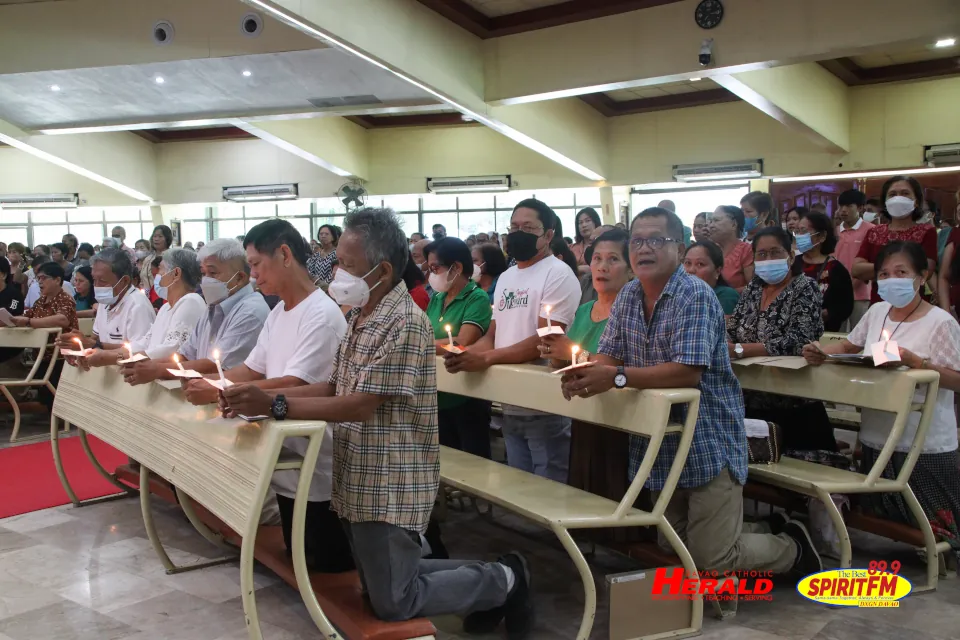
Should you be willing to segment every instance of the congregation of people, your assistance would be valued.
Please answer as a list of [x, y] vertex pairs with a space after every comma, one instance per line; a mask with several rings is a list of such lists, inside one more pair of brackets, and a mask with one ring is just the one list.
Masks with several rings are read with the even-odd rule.
[[[530, 569], [522, 554], [508, 551], [494, 562], [448, 559], [433, 511], [439, 488], [439, 445], [491, 459], [493, 426], [500, 428], [509, 466], [619, 501], [638, 470], [648, 444], [643, 439], [549, 413], [436, 391], [438, 365], [454, 376], [507, 364], [531, 364], [557, 369], [584, 362], [592, 364], [563, 373], [556, 382], [569, 402], [628, 389], [697, 388], [701, 395], [691, 450], [665, 515], [702, 571], [765, 571], [803, 577], [823, 569], [818, 544], [802, 520], [790, 514], [746, 522], [743, 492], [748, 470], [746, 418], [780, 424], [787, 456], [869, 471], [888, 437], [893, 415], [863, 410], [857, 459], [839, 442], [821, 401], [741, 390], [733, 362], [757, 356], [803, 356], [810, 367], [823, 365], [829, 353], [859, 353], [885, 335], [898, 342], [902, 366], [941, 374], [933, 419], [910, 483], [933, 528], [960, 555], [960, 488], [954, 391], [960, 391], [960, 229], [942, 235], [927, 217], [923, 188], [914, 178], [894, 177], [885, 183], [877, 201], [854, 189], [840, 194], [835, 215], [799, 206], [779, 213], [768, 193], [751, 192], [737, 205], [720, 203], [685, 227], [670, 200], [639, 212], [627, 224], [606, 225], [591, 207], [578, 212], [568, 239], [556, 213], [544, 202], [529, 198], [515, 204], [506, 234], [478, 233], [461, 240], [434, 224], [431, 237], [406, 233], [391, 209], [362, 209], [346, 214], [342, 228], [325, 223], [310, 242], [282, 218], [261, 222], [240, 240], [226, 237], [178, 248], [167, 225], [130, 247], [120, 226], [96, 248], [68, 234], [61, 243], [29, 249], [16, 242], [0, 247], [0, 303], [17, 327], [60, 327], [59, 347], [88, 351], [64, 361], [81, 369], [115, 365], [135, 353], [144, 360], [118, 365], [128, 385], [173, 379], [172, 360], [205, 376], [228, 380], [222, 391], [198, 378], [182, 383], [185, 402], [216, 406], [225, 417], [266, 415], [278, 419], [323, 420], [329, 422], [309, 494], [304, 546], [310, 568], [328, 573], [357, 569], [375, 614], [386, 621], [459, 613], [467, 633], [490, 632], [503, 622], [511, 639], [529, 635], [534, 619]], [[298, 471], [277, 471], [272, 480], [289, 549]], [[898, 495], [859, 495], [856, 507], [908, 525], [913, 517]], [[666, 435], [646, 484], [650, 501], [662, 490], [678, 448], [679, 434]], [[894, 478], [905, 462], [919, 419], [916, 412], [883, 476]], [[847, 333], [843, 341], [820, 345], [824, 331]], [[80, 332], [78, 318], [94, 318], [92, 335]], [[303, 455], [306, 441], [287, 445]], [[564, 333], [537, 333], [550, 324]], [[1, 361], [21, 354], [0, 352]]]

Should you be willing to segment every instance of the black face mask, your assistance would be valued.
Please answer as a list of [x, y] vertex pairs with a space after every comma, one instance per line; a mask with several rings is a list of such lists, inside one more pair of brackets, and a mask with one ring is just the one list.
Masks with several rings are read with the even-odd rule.
[[434, 239], [435, 240], [440, 240], [444, 238], [445, 234], [442, 232], [435, 232], [431, 235]]
[[507, 239], [507, 253], [517, 261], [526, 261], [530, 260], [538, 254], [537, 243], [539, 236], [519, 230], [508, 234]]

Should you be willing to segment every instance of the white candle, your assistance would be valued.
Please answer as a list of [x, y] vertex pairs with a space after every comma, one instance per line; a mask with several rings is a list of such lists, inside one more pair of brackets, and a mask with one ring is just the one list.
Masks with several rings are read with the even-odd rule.
[[445, 324], [445, 329], [448, 336], [449, 342], [449, 344], [452, 348], [454, 345], [454, 341], [452, 335], [452, 330], [451, 325], [447, 324], [446, 326]]
[[178, 354], [174, 354], [173, 357], [174, 362], [176, 363], [178, 367], [181, 371], [185, 370], [179, 359]]
[[573, 345], [571, 351], [572, 359], [571, 357], [572, 363], [573, 364], [577, 364], [577, 355], [581, 348], [577, 345]]
[[551, 328], [551, 319], [550, 317], [551, 305], [546, 305], [545, 310], [546, 315], [547, 327], [548, 329]]
[[884, 344], [883, 351], [889, 353], [890, 334], [887, 330], [883, 330], [882, 335], [884, 340]]
[[213, 350], [213, 357], [220, 377], [221, 385], [224, 385], [225, 380], [223, 371], [219, 357], [220, 354], [218, 349]]

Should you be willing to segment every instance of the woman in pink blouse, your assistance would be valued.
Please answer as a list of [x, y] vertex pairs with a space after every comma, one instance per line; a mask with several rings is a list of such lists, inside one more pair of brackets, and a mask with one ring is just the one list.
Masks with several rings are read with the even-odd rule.
[[710, 239], [721, 247], [723, 252], [724, 264], [721, 273], [728, 285], [740, 292], [752, 280], [754, 273], [754, 261], [752, 248], [749, 244], [741, 240], [744, 230], [744, 214], [740, 208], [732, 205], [720, 205], [709, 219]]

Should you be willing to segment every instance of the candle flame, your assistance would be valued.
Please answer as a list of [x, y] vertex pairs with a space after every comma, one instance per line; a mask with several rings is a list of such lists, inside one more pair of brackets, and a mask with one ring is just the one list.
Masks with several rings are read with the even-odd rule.
[[447, 332], [451, 332], [452, 330], [452, 328], [450, 324], [446, 324], [448, 325], [445, 325], [445, 331]]
[[550, 306], [552, 305], [546, 305], [545, 307], [545, 311], [548, 315], [550, 312], [552, 307]]
[[577, 345], [573, 345], [572, 350], [571, 348], [572, 356], [572, 360], [574, 360], [574, 364], [576, 364], [575, 360], [576, 360], [577, 355], [581, 348]]
[[83, 345], [81, 339], [77, 338], [74, 338], [74, 340], [77, 344], [79, 348], [80, 351], [84, 350], [83, 349]]
[[173, 354], [172, 358], [174, 362], [174, 363], [179, 364], [179, 359], [178, 354]]
[[214, 361], [215, 360], [219, 360], [219, 357], [220, 353], [218, 349], [214, 349], [212, 353]]
[[885, 341], [889, 341], [891, 336], [888, 330], [883, 330], [882, 332], [882, 336], [884, 340]]

